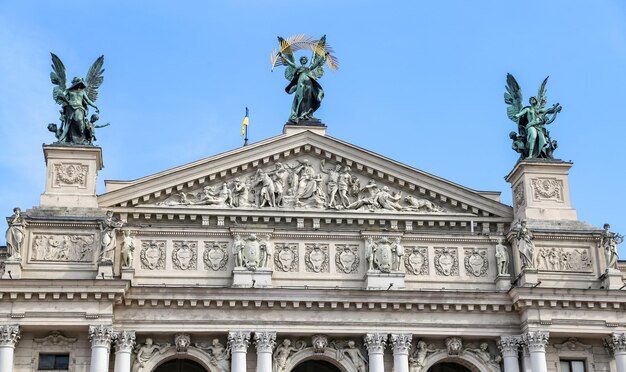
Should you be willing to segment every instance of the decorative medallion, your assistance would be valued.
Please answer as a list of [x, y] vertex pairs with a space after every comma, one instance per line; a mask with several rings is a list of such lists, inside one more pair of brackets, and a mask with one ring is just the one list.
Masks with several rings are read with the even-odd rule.
[[465, 256], [464, 260], [466, 272], [470, 275], [477, 277], [483, 277], [487, 275], [488, 266], [487, 251], [486, 249], [469, 248], [464, 250]]
[[153, 240], [151, 241], [142, 241], [142, 248], [140, 253], [140, 257], [142, 269], [153, 270], [165, 270], [165, 263], [166, 255], [165, 248], [166, 242], [161, 240], [157, 241]]
[[457, 248], [435, 248], [435, 254], [434, 261], [437, 275], [447, 276], [458, 275], [458, 267]]
[[291, 272], [298, 271], [298, 244], [280, 243], [275, 245], [274, 261], [276, 269], [285, 272]]
[[533, 192], [533, 196], [535, 200], [546, 200], [563, 201], [563, 181], [559, 179], [553, 178], [532, 178], [531, 183]]
[[232, 251], [235, 256], [235, 267], [245, 267], [249, 270], [253, 271], [259, 268], [269, 268], [269, 260], [273, 253], [273, 247], [270, 241], [270, 235], [267, 234], [263, 235], [259, 238], [254, 234], [250, 234], [244, 241], [238, 233], [235, 237], [232, 247]]
[[522, 207], [526, 204], [525, 197], [524, 188], [524, 184], [525, 183], [521, 182], [515, 186], [513, 193], [515, 206], [518, 208]]
[[429, 275], [428, 253], [428, 249], [425, 247], [407, 247], [405, 254], [405, 266], [407, 270], [410, 274], [417, 275]]
[[69, 186], [76, 186], [80, 188], [86, 188], [86, 177], [88, 169], [88, 166], [78, 163], [63, 163], [59, 164], [54, 164], [54, 171], [55, 175], [54, 180], [54, 187]]
[[227, 246], [228, 242], [219, 242], [212, 241], [208, 242], [205, 242], [205, 247], [203, 255], [203, 260], [206, 268], [215, 271], [225, 271], [228, 260]]
[[462, 343], [462, 339], [458, 337], [450, 337], [445, 339], [445, 344], [449, 355], [459, 355], [461, 352], [463, 346]]
[[172, 252], [172, 262], [175, 269], [180, 270], [195, 270], [197, 266], [197, 242], [181, 241], [174, 241], [174, 248]]
[[305, 257], [306, 271], [318, 273], [323, 272], [329, 272], [329, 262], [328, 245], [315, 243], [316, 244], [305, 244]]
[[358, 245], [340, 244], [336, 246], [335, 262], [338, 270], [346, 274], [353, 273], [357, 272], [360, 261], [358, 254]]

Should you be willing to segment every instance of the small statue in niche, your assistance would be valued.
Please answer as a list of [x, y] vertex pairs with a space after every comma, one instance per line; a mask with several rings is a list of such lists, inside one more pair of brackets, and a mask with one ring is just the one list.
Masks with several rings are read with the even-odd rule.
[[121, 253], [122, 263], [122, 267], [131, 268], [133, 267], [135, 244], [134, 240], [131, 234], [130, 230], [124, 230], [123, 233], [124, 238], [123, 239]]
[[7, 218], [8, 228], [5, 235], [7, 246], [7, 255], [12, 260], [21, 260], [21, 251], [25, 235], [26, 222], [21, 212], [20, 208], [17, 207], [13, 209], [13, 215]]
[[504, 244], [504, 240], [500, 238], [496, 246], [496, 250], [495, 254], [496, 260], [497, 265], [498, 275], [509, 275], [509, 255], [507, 247]]
[[112, 263], [113, 261], [116, 245], [116, 238], [117, 230], [123, 226], [123, 222], [113, 216], [113, 211], [108, 210], [104, 219], [100, 221], [101, 243], [100, 252], [98, 262], [101, 263], [108, 262]]
[[261, 259], [260, 257], [259, 266], [261, 268], [268, 268], [271, 261], [271, 257], [273, 253], [272, 245], [269, 240], [270, 240], [270, 236], [265, 234], [261, 240], [260, 240], [259, 244]]
[[607, 270], [612, 269], [618, 270], [617, 264], [618, 258], [617, 245], [621, 244], [624, 240], [624, 237], [622, 235], [609, 231], [610, 225], [607, 223], [603, 225], [604, 230], [602, 233], [600, 241], [600, 246], [605, 249], [605, 254], [606, 264]]
[[401, 243], [401, 239], [400, 237], [396, 237], [392, 246], [392, 254], [393, 252], [392, 261], [392, 270], [395, 271], [401, 271], [401, 267], [402, 259], [404, 255], [404, 249], [402, 245], [399, 243]]
[[521, 265], [522, 269], [535, 269], [534, 255], [535, 251], [535, 247], [532, 241], [533, 235], [527, 227], [527, 221], [522, 219], [520, 228], [517, 232], [516, 236], [517, 248], [519, 252], [521, 261]]

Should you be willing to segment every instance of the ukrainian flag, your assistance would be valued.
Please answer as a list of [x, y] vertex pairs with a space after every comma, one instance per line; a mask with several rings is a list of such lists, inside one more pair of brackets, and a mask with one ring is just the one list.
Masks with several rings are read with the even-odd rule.
[[245, 116], [242, 123], [241, 134], [241, 136], [244, 136], [245, 134], [246, 129], [249, 123], [248, 109], [246, 106], [246, 111]]

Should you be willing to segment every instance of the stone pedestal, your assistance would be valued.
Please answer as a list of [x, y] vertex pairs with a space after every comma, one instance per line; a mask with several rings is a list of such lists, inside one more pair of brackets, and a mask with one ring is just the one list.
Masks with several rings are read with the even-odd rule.
[[519, 161], [512, 170], [504, 179], [511, 184], [514, 210], [514, 218], [518, 221], [526, 219], [547, 220], [577, 220], [576, 210], [571, 207], [569, 190], [568, 173], [573, 164], [559, 160], [534, 159]]
[[98, 271], [95, 279], [113, 279], [113, 263], [109, 261], [110, 262], [104, 262], [98, 263]]
[[240, 288], [255, 288], [272, 287], [272, 270], [268, 268], [259, 268], [254, 271], [249, 270], [244, 267], [235, 267], [233, 270], [233, 282], [232, 286]]
[[309, 121], [305, 122], [301, 122], [297, 123], [287, 122], [284, 127], [283, 134], [293, 134], [304, 131], [309, 131], [313, 132], [317, 134], [324, 135], [326, 134], [326, 125], [325, 125], [319, 121]]
[[512, 277], [509, 275], [498, 275], [496, 278], [495, 283], [497, 291], [498, 290], [502, 290], [502, 291], [510, 289], [512, 285], [511, 284]]
[[517, 285], [521, 287], [531, 287], [536, 286], [539, 282], [538, 275], [538, 271], [535, 269], [523, 269], [520, 275], [518, 280]]
[[132, 281], [134, 278], [135, 270], [134, 268], [124, 267], [121, 270], [121, 279], [124, 280], [128, 280]]
[[43, 149], [47, 167], [46, 176], [46, 188], [40, 199], [40, 206], [44, 207], [85, 208], [97, 208], [98, 204], [96, 196], [96, 185], [97, 173], [103, 166], [101, 148], [92, 146], [74, 146], [44, 145]]
[[8, 259], [5, 263], [5, 268], [3, 276], [2, 274], [2, 279], [17, 279], [21, 278], [22, 271], [22, 267], [21, 260], [14, 260]]
[[602, 285], [604, 289], [619, 290], [625, 285], [622, 274], [619, 270], [615, 269], [607, 269], [604, 274], [600, 276], [600, 280], [602, 281]]
[[405, 273], [401, 272], [382, 273], [378, 271], [368, 271], [365, 276], [365, 289], [370, 290], [396, 290], [405, 288]]

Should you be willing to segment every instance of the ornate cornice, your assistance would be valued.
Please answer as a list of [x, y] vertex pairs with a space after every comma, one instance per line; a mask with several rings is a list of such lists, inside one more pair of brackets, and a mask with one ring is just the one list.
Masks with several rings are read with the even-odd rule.
[[275, 339], [276, 341], [276, 332], [254, 332], [254, 340], [257, 352], [266, 353], [271, 353], [276, 344]]
[[124, 352], [131, 353], [135, 345], [135, 341], [136, 337], [135, 335], [135, 331], [129, 331], [123, 330], [125, 331], [115, 332], [113, 335], [113, 339], [115, 342], [115, 346], [116, 352]]
[[19, 325], [2, 325], [0, 328], [0, 346], [5, 347], [15, 347], [21, 337], [21, 333]]
[[537, 352], [545, 352], [545, 348], [548, 342], [549, 336], [549, 332], [540, 330], [538, 331], [529, 331], [522, 335], [523, 342], [528, 348], [530, 353]]
[[89, 327], [89, 339], [93, 347], [104, 347], [109, 348], [114, 334], [112, 325], [93, 325]]
[[388, 335], [385, 333], [369, 333], [364, 336], [364, 342], [366, 346], [367, 350], [369, 354], [383, 354], [385, 346]]
[[605, 344], [609, 350], [613, 352], [613, 354], [621, 353], [626, 353], [626, 333], [613, 333], [605, 339]]
[[408, 354], [410, 350], [412, 341], [412, 334], [408, 333], [404, 333], [400, 334], [390, 334], [390, 342], [393, 348], [393, 354]]
[[520, 345], [522, 344], [522, 336], [501, 336], [500, 340], [497, 343], [503, 357], [513, 357], [517, 358]]
[[250, 335], [250, 331], [230, 331], [228, 334], [228, 344], [232, 352], [237, 352], [246, 353], [249, 345]]

